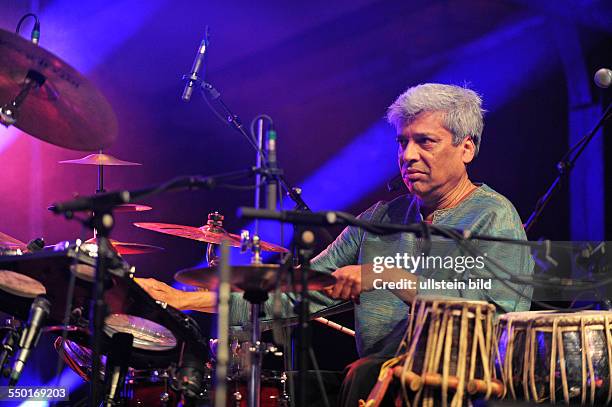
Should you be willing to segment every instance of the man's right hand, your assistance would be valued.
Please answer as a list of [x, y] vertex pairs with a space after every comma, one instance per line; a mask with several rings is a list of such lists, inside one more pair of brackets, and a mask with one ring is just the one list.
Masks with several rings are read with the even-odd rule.
[[176, 289], [160, 281], [153, 278], [135, 278], [135, 280], [150, 296], [159, 301], [165, 302], [171, 306], [180, 310], [191, 310], [209, 313], [216, 313], [217, 303], [217, 296], [215, 292], [207, 291], [185, 291]]
[[184, 291], [176, 289], [160, 281], [153, 278], [136, 278], [134, 279], [153, 299], [164, 302], [178, 309], [185, 309], [181, 306], [183, 305], [182, 300], [185, 293]]

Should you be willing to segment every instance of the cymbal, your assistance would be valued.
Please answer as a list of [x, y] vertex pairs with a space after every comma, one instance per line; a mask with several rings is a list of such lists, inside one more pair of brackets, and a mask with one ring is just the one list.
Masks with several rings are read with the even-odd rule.
[[[173, 224], [144, 222], [133, 223], [137, 227], [162, 233], [213, 244], [221, 244], [223, 240], [227, 240], [228, 245], [235, 247], [241, 247], [241, 238], [237, 235], [229, 233], [222, 228], [218, 227], [212, 227], [208, 225], [200, 227], [196, 227]], [[262, 241], [261, 240], [260, 245], [262, 251], [279, 252], [287, 252], [288, 250], [280, 246]]]
[[[116, 252], [121, 255], [127, 255], [144, 254], [157, 252], [165, 250], [161, 247], [145, 244], [125, 242], [121, 242], [113, 239], [110, 239], [111, 244]], [[96, 238], [91, 238], [84, 243], [96, 243]]]
[[22, 242], [17, 239], [10, 236], [4, 233], [0, 232], [0, 248], [13, 249], [17, 249], [26, 250], [27, 246], [26, 244]]
[[[116, 206], [113, 208], [113, 212], [116, 213], [122, 213], [139, 212], [152, 210], [151, 206], [136, 204], [123, 204]], [[55, 206], [51, 204], [47, 209], [51, 211], [54, 211]]]
[[116, 206], [113, 209], [113, 213], [117, 213], [139, 212], [152, 210], [152, 207], [150, 206], [138, 204], [123, 204]]
[[20, 92], [26, 81], [26, 75], [33, 71], [29, 76], [44, 76], [44, 82], [40, 88], [31, 90], [21, 105], [16, 110], [16, 122], [10, 123], [32, 136], [55, 145], [73, 150], [94, 151], [111, 145], [116, 138], [118, 132], [116, 116], [106, 98], [95, 88], [93, 84], [68, 64], [48, 51], [13, 33], [0, 29], [0, 107], [11, 103]]
[[107, 166], [138, 166], [143, 164], [133, 162], [125, 161], [116, 158], [110, 155], [101, 153], [91, 154], [79, 159], [59, 161], [59, 163], [70, 164], [90, 165]]
[[[277, 264], [254, 264], [256, 265], [235, 266], [231, 266], [230, 283], [233, 291], [245, 291], [252, 290], [269, 292], [275, 290], [277, 282], [277, 276], [280, 266]], [[207, 267], [203, 264], [195, 267], [181, 270], [175, 274], [174, 279], [181, 283], [211, 290], [217, 289], [219, 281], [216, 267]], [[328, 273], [319, 272], [314, 270], [308, 270], [308, 290], [321, 290], [326, 287], [333, 285], [336, 281], [335, 277]], [[279, 289], [284, 292], [289, 292], [297, 290], [301, 290], [301, 275], [304, 269], [297, 268], [293, 269], [295, 285], [290, 284], [287, 273], [284, 272], [279, 285]]]

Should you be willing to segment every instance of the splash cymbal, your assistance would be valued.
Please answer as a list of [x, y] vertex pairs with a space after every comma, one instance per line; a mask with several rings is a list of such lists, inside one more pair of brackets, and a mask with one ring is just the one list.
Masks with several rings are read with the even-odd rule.
[[[245, 291], [252, 290], [269, 292], [275, 290], [277, 282], [277, 278], [280, 266], [277, 264], [255, 264], [257, 265], [231, 266], [230, 283], [233, 291]], [[209, 267], [204, 264], [195, 267], [181, 270], [176, 273], [174, 279], [181, 283], [210, 290], [214, 290], [218, 288], [219, 281], [216, 267]], [[307, 278], [309, 290], [321, 290], [336, 283], [336, 279], [330, 274], [309, 269]], [[301, 275], [304, 269], [300, 268], [296, 268], [292, 270], [294, 278], [295, 284], [291, 284], [289, 278], [288, 273], [283, 273], [279, 285], [279, 289], [284, 292], [301, 291]]]
[[79, 159], [67, 160], [59, 161], [59, 163], [70, 164], [88, 165], [107, 166], [139, 166], [143, 164], [121, 160], [114, 157], [110, 155], [101, 153], [97, 153], [95, 154], [91, 154]]
[[[13, 125], [32, 136], [55, 145], [73, 150], [94, 151], [111, 145], [118, 135], [117, 118], [106, 98], [94, 87], [92, 83], [64, 61], [43, 48], [11, 32], [0, 30], [0, 106], [2, 110], [0, 121], [6, 125]], [[19, 106], [12, 105], [24, 89], [30, 87], [29, 91]]]
[[[227, 240], [227, 244], [234, 247], [241, 247], [241, 238], [237, 235], [229, 233], [222, 228], [218, 227], [212, 227], [208, 224], [201, 227], [196, 227], [173, 224], [145, 222], [133, 223], [137, 227], [162, 233], [213, 244], [221, 244], [223, 240]], [[262, 251], [279, 252], [287, 252], [288, 250], [280, 246], [262, 241], [261, 240], [260, 245]]]
[[[143, 254], [159, 252], [165, 250], [161, 247], [141, 243], [121, 242], [113, 239], [109, 239], [113, 248], [118, 254], [123, 255], [128, 255]], [[96, 238], [91, 238], [84, 243], [96, 243]]]

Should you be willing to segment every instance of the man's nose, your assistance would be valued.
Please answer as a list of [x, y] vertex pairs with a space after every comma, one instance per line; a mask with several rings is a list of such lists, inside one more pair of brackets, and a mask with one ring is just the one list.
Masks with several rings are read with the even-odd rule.
[[402, 153], [402, 157], [404, 161], [404, 162], [409, 163], [414, 161], [418, 161], [419, 157], [418, 147], [415, 142], [411, 141], [409, 141], [406, 146]]

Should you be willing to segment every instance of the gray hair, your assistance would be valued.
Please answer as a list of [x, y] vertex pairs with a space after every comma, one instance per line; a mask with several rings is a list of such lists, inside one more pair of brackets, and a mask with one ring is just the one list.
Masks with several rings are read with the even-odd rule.
[[483, 118], [485, 111], [482, 107], [481, 97], [473, 90], [463, 87], [451, 85], [428, 83], [409, 88], [390, 105], [387, 112], [387, 121], [399, 130], [412, 122], [418, 114], [428, 111], [441, 111], [445, 113], [444, 126], [453, 134], [453, 144], [458, 145], [467, 137], [471, 137], [475, 145], [475, 156], [479, 150], [483, 128]]

